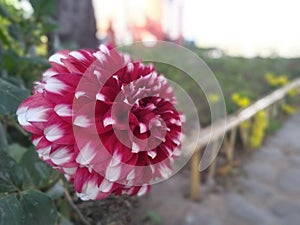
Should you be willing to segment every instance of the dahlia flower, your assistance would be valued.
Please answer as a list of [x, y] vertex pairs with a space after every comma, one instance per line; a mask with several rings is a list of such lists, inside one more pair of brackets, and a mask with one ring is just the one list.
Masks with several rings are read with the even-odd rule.
[[42, 81], [35, 83], [33, 95], [21, 103], [17, 111], [18, 121], [23, 128], [32, 134], [32, 141], [40, 158], [64, 174], [67, 179], [74, 184], [75, 191], [82, 200], [101, 199], [113, 194], [144, 195], [149, 189], [150, 184], [159, 179], [168, 177], [171, 171], [173, 159], [179, 156], [182, 133], [182, 116], [175, 108], [176, 100], [172, 89], [163, 75], [157, 73], [152, 65], [146, 65], [139, 61], [134, 61], [127, 55], [103, 45], [97, 50], [92, 50], [60, 51], [49, 58], [51, 67], [43, 73]]

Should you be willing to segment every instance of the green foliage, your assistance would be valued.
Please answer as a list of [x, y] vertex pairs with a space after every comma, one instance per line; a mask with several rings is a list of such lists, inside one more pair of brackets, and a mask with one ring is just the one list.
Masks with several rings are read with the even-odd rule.
[[0, 114], [7, 115], [12, 115], [15, 113], [18, 106], [23, 100], [29, 96], [29, 91], [26, 89], [15, 85], [10, 82], [0, 78]]
[[37, 0], [33, 1], [33, 7], [35, 10], [32, 16], [30, 13], [20, 9], [19, 2], [15, 1], [2, 0], [0, 4], [0, 72], [1, 76], [6, 75], [22, 78], [27, 86], [31, 86], [33, 81], [37, 79], [40, 75], [40, 72], [46, 68], [48, 64], [44, 57], [47, 55], [38, 55], [36, 49], [41, 48], [47, 49], [47, 43], [44, 41], [47, 34], [55, 28], [55, 22], [50, 18], [50, 13], [53, 12], [54, 6], [53, 1], [43, 1]]
[[0, 152], [0, 193], [9, 192], [13, 192], [17, 191], [21, 188], [23, 180], [23, 175], [22, 170], [18, 164], [4, 152]]
[[20, 161], [20, 165], [23, 167], [25, 180], [23, 185], [27, 188], [34, 188], [32, 187], [41, 188], [50, 187], [52, 183], [56, 181], [59, 177], [57, 173], [53, 169], [38, 158], [37, 154], [33, 149], [29, 149], [23, 156]]
[[53, 225], [55, 222], [57, 218], [57, 212], [55, 208], [54, 204], [50, 197], [40, 192], [34, 190], [30, 190], [25, 192], [21, 195], [20, 201], [25, 215], [24, 225], [40, 224], [47, 225]]
[[16, 194], [8, 195], [0, 199], [0, 224], [11, 225], [36, 225], [34, 224], [53, 225], [57, 218], [57, 212], [51, 198], [44, 194], [38, 191], [33, 190], [29, 190], [24, 192]]
[[[33, 15], [20, 9], [19, 1], [15, 0], [0, 0], [0, 224], [11, 225], [48, 225], [59, 224], [55, 201], [46, 193], [56, 187], [60, 177], [59, 173], [43, 162], [39, 158], [33, 147], [29, 143], [27, 133], [22, 130], [17, 123], [16, 118], [16, 111], [18, 106], [23, 100], [29, 96], [33, 81], [39, 79], [44, 69], [49, 65], [45, 58], [47, 55], [47, 34], [55, 28], [55, 24], [49, 15], [54, 11], [54, 1], [36, 0], [31, 1], [34, 11]], [[56, 191], [56, 198], [61, 198], [63, 194]]]
[[271, 134], [275, 132], [281, 128], [282, 126], [282, 122], [278, 120], [271, 119], [269, 122], [269, 124], [267, 128], [267, 133], [270, 133]]
[[4, 127], [1, 122], [0, 120], [0, 149], [6, 149], [8, 145], [6, 131], [4, 128]]
[[14, 143], [8, 146], [7, 154], [17, 162], [19, 163], [23, 157], [23, 155], [27, 152], [27, 148], [24, 147], [16, 143]]
[[21, 204], [17, 198], [16, 199], [16, 195], [9, 195], [0, 199], [0, 224], [18, 225], [23, 224], [24, 224], [25, 217], [24, 212], [22, 208]]
[[55, 7], [56, 1], [54, 0], [51, 1], [47, 0], [32, 0], [30, 1], [36, 13], [36, 15], [38, 18], [46, 15], [50, 15], [55, 12]]
[[162, 220], [160, 216], [160, 215], [153, 211], [149, 211], [147, 214], [147, 219], [151, 221], [152, 223], [157, 224], [157, 225], [162, 224]]
[[[55, 173], [53, 170], [38, 159], [33, 149], [27, 149], [27, 151], [23, 148], [14, 144], [14, 149], [22, 149], [23, 153], [25, 151], [27, 152], [21, 156], [14, 153], [8, 152], [17, 158], [21, 158], [19, 163], [2, 150], [0, 152], [0, 193], [2, 194], [0, 198], [0, 220], [5, 221], [13, 214], [15, 220], [12, 220], [1, 224], [47, 224], [52, 225], [56, 221], [57, 215], [55, 206], [50, 197], [33, 189], [50, 186], [49, 182], [56, 182], [59, 177], [56, 176], [56, 180], [50, 177]], [[8, 149], [12, 149], [12, 146]]]

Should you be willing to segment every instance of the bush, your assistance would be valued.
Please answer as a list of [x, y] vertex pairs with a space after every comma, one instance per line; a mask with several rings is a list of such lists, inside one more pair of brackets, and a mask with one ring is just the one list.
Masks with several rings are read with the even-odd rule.
[[34, 80], [39, 79], [43, 70], [49, 66], [45, 58], [47, 55], [47, 34], [55, 29], [55, 24], [50, 15], [54, 7], [55, 1], [43, 1], [33, 0], [31, 2], [35, 13], [23, 10], [19, 1], [7, 0], [1, 0], [0, 7], [0, 123], [0, 224], [8, 225], [12, 224], [16, 225], [20, 224], [29, 225], [39, 224], [48, 225], [52, 225], [57, 222], [59, 214], [56, 208], [56, 199], [61, 198], [64, 192], [60, 181], [60, 174], [41, 161], [30, 142], [29, 135], [21, 129], [16, 121], [16, 110], [21, 101], [28, 97]]

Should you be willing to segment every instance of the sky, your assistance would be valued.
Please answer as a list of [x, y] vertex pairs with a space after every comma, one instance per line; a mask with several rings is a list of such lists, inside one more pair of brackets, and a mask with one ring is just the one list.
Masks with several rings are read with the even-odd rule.
[[300, 19], [300, 15], [299, 11], [300, 1], [294, 0], [223, 0], [184, 0], [183, 32], [186, 39], [193, 40], [201, 47], [218, 47], [233, 55], [241, 55], [249, 57], [258, 55], [263, 56], [278, 55], [286, 57], [291, 57], [300, 56], [300, 31], [299, 27]]

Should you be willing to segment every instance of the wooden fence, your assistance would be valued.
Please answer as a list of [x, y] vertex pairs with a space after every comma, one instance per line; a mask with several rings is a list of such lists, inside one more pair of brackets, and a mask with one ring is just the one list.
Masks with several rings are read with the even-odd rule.
[[[189, 149], [194, 152], [190, 162], [191, 169], [190, 190], [190, 199], [196, 200], [201, 198], [201, 183], [202, 173], [199, 169], [199, 164], [203, 149], [211, 142], [216, 142], [226, 134], [227, 134], [224, 139], [223, 142], [228, 163], [231, 163], [234, 157], [234, 151], [237, 133], [238, 129], [242, 123], [250, 119], [257, 113], [262, 110], [266, 110], [269, 116], [274, 118], [278, 114], [281, 103], [290, 90], [300, 87], [300, 79], [296, 79], [288, 84], [274, 91], [270, 94], [260, 99], [248, 107], [240, 111], [235, 114], [229, 116], [225, 119], [218, 121], [214, 124], [217, 128], [213, 134], [211, 134], [211, 126], [205, 128], [200, 132], [199, 139], [196, 149]], [[215, 175], [217, 156], [210, 165], [208, 169], [208, 180], [213, 179]], [[246, 138], [247, 134], [241, 135], [242, 137]], [[246, 146], [246, 140], [242, 140]], [[215, 146], [219, 148], [219, 144]], [[214, 150], [218, 151], [218, 149]]]

